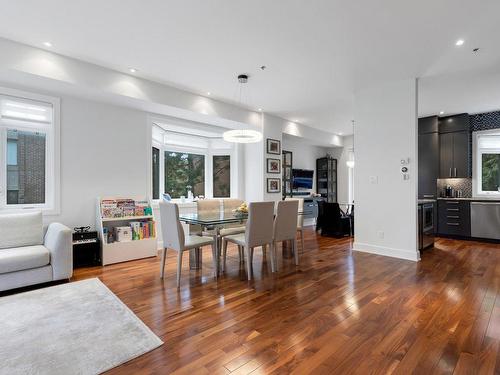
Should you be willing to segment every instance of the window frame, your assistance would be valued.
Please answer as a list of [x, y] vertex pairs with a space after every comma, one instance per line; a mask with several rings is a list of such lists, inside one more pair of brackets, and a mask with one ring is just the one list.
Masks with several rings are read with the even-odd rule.
[[500, 146], [497, 148], [493, 148], [485, 149], [479, 148], [479, 137], [486, 135], [498, 135], [500, 138], [500, 129], [494, 129], [488, 130], [476, 131], [472, 133], [473, 141], [473, 177], [472, 181], [473, 195], [475, 197], [500, 197], [500, 191], [482, 191], [482, 154], [500, 154]]
[[[53, 97], [0, 86], [0, 97], [8, 96], [24, 100], [41, 102], [52, 106], [52, 122], [48, 125], [33, 126], [36, 122], [18, 120], [4, 119], [0, 118], [0, 212], [4, 213], [34, 211], [41, 211], [45, 215], [60, 215], [60, 98]], [[13, 129], [23, 131], [46, 133], [45, 162], [45, 203], [35, 204], [7, 204], [7, 129]]]

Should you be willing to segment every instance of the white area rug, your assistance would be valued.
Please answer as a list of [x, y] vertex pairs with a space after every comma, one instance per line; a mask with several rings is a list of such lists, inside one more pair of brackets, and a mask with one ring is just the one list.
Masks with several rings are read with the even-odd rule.
[[97, 374], [117, 366], [154, 349], [164, 343], [99, 280], [95, 278], [0, 298], [0, 374], [65, 374]]

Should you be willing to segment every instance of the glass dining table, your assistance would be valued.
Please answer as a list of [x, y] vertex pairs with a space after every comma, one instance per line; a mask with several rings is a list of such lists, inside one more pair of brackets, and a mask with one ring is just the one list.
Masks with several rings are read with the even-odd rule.
[[[179, 215], [179, 219], [180, 221], [190, 225], [197, 225], [201, 226], [203, 230], [213, 230], [217, 249], [219, 256], [221, 247], [220, 238], [220, 230], [230, 224], [245, 224], [248, 217], [247, 213], [223, 210], [218, 211], [198, 213], [188, 213]], [[200, 250], [191, 250], [189, 257], [189, 264], [191, 270], [201, 269], [202, 259]], [[308, 215], [313, 212], [310, 210], [298, 211], [298, 215]]]

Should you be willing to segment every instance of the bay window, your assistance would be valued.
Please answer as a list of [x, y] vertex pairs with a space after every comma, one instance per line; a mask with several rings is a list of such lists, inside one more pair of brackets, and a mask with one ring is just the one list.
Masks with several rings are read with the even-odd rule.
[[58, 128], [57, 124], [59, 103], [57, 99], [9, 89], [0, 88], [0, 210], [32, 209], [40, 209], [47, 213], [58, 209], [57, 162], [57, 152]]
[[162, 193], [167, 193], [174, 199], [188, 196], [190, 190], [195, 197], [202, 196], [208, 198], [229, 198], [235, 190], [234, 184], [235, 176], [235, 171], [231, 169], [235, 153], [233, 144], [223, 141], [221, 135], [217, 133], [212, 134], [209, 130], [197, 131], [184, 126], [180, 129], [175, 126], [162, 124], [161, 125], [153, 124], [152, 159], [152, 196], [154, 200], [161, 199]]

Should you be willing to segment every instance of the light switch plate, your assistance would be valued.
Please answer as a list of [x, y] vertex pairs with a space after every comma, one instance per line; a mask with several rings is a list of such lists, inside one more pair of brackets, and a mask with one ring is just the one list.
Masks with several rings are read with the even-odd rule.
[[378, 184], [378, 176], [370, 176], [369, 178], [370, 184]]

